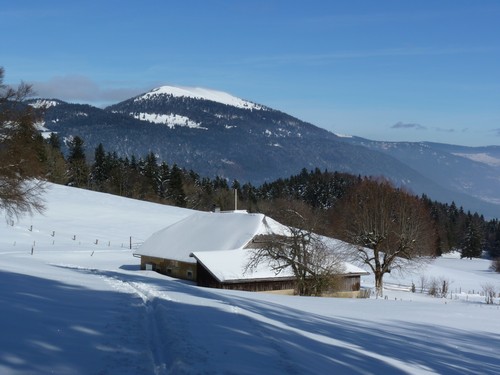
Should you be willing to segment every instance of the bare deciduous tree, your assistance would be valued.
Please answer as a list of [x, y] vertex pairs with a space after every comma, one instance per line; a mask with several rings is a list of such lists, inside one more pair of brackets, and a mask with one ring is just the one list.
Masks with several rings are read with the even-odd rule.
[[492, 304], [494, 303], [494, 299], [496, 295], [495, 289], [495, 285], [491, 283], [486, 283], [481, 285], [485, 298], [485, 302], [488, 304]]
[[313, 210], [302, 203], [296, 202], [280, 202], [275, 210], [275, 218], [288, 223], [283, 233], [277, 233], [261, 236], [256, 239], [252, 253], [246, 268], [253, 269], [262, 263], [267, 264], [278, 274], [286, 270], [291, 270], [295, 278], [297, 287], [297, 295], [320, 295], [324, 292], [333, 289], [338, 281], [339, 276], [344, 270], [344, 263], [341, 253], [330, 247], [324, 239], [313, 232], [315, 220], [315, 216]]
[[44, 207], [41, 197], [44, 187], [44, 183], [42, 179], [42, 166], [41, 162], [43, 150], [43, 145], [35, 128], [35, 123], [37, 119], [37, 111], [30, 106], [23, 104], [23, 100], [32, 94], [32, 89], [30, 85], [22, 83], [15, 89], [4, 84], [4, 69], [0, 67], [0, 210], [3, 210], [7, 218], [17, 217], [26, 213], [41, 212]]
[[365, 179], [347, 195], [343, 198], [336, 211], [336, 216], [333, 220], [335, 235], [341, 239], [355, 245], [355, 258], [368, 265], [374, 274], [377, 297], [383, 295], [383, 276], [393, 271], [403, 272], [418, 265], [427, 259], [423, 256], [434, 254], [434, 239], [435, 233], [430, 216], [422, 202], [415, 197], [400, 189], [396, 189], [387, 181], [378, 181], [370, 179]]

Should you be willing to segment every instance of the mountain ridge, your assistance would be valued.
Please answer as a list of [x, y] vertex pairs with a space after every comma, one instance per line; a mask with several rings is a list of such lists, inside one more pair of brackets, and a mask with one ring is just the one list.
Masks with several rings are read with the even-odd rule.
[[[197, 88], [177, 88], [173, 86], [162, 86], [102, 109], [88, 105], [52, 100], [58, 104], [46, 107], [44, 127], [50, 132], [58, 132], [64, 140], [79, 134], [84, 140], [89, 154], [101, 142], [107, 151], [113, 151], [122, 156], [143, 156], [150, 152], [155, 153], [159, 160], [194, 170], [201, 175], [222, 177], [257, 184], [296, 174], [303, 168], [312, 169], [317, 168], [368, 176], [384, 176], [396, 184], [419, 194], [426, 194], [432, 199], [450, 203], [454, 201], [468, 209], [484, 212], [486, 216], [500, 217], [500, 185], [500, 167], [481, 162], [500, 160], [500, 149], [484, 147], [479, 149], [425, 142], [389, 142], [373, 141], [354, 136], [339, 135], [269, 107], [238, 98], [220, 91]], [[480, 153], [483, 160], [470, 160]]]

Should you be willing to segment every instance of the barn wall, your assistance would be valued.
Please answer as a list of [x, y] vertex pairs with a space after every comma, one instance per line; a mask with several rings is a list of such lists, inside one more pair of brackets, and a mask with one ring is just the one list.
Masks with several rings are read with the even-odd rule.
[[[296, 284], [295, 280], [282, 280], [248, 281], [233, 283], [221, 283], [216, 279], [198, 262], [196, 264], [146, 256], [141, 256], [141, 269], [146, 270], [146, 264], [151, 265], [152, 269], [157, 272], [180, 279], [196, 281], [199, 286], [223, 289], [228, 289], [250, 291], [274, 291], [295, 289]], [[336, 286], [331, 292], [348, 292], [360, 290], [360, 275], [355, 276], [342, 276]]]
[[266, 291], [281, 290], [294, 289], [295, 285], [295, 280], [277, 280], [255, 281], [247, 281], [236, 283], [221, 283], [210, 274], [203, 266], [198, 263], [197, 266], [197, 285], [205, 287], [236, 290], [251, 291]]
[[291, 290], [295, 289], [296, 284], [295, 280], [278, 280], [274, 281], [258, 281], [252, 282], [230, 283], [225, 283], [222, 285], [222, 289], [226, 289], [237, 290], [258, 292], [265, 291], [270, 291]]
[[141, 256], [141, 269], [143, 270], [147, 269], [147, 265], [151, 265], [152, 269], [157, 272], [176, 278], [187, 280], [191, 280], [196, 281], [197, 273], [196, 264], [194, 263], [183, 262], [174, 260], [159, 258], [147, 256]]
[[359, 291], [360, 289], [360, 277], [359, 275], [357, 276], [344, 276], [341, 278], [339, 286], [337, 291]]
[[197, 284], [198, 286], [214, 288], [222, 288], [221, 283], [216, 280], [199, 262], [197, 262], [196, 266], [197, 280], [196, 278]]

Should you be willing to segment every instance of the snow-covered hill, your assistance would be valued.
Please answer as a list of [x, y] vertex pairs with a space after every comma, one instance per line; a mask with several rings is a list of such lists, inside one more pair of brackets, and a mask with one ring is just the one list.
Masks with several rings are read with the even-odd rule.
[[[500, 374], [498, 350], [500, 343], [500, 305], [487, 305], [477, 292], [486, 283], [493, 284], [500, 292], [500, 276], [488, 270], [489, 262], [485, 260], [461, 260], [453, 257], [440, 259], [414, 275], [388, 278], [387, 299], [345, 299], [315, 298], [205, 289], [149, 271], [139, 271], [139, 259], [133, 257], [129, 241], [135, 247], [156, 231], [189, 215], [191, 211], [50, 184], [46, 197], [47, 209], [44, 214], [0, 226], [0, 373], [5, 375], [24, 374], [377, 374]], [[433, 298], [423, 294], [402, 291], [412, 282], [418, 283], [420, 276], [449, 278], [453, 295], [446, 298]], [[364, 278], [364, 286], [371, 286], [371, 278]]]
[[154, 89], [133, 99], [136, 103], [141, 101], [155, 99], [164, 95], [175, 97], [184, 97], [211, 101], [239, 108], [253, 110], [261, 110], [266, 109], [266, 107], [234, 96], [228, 93], [220, 91], [197, 87], [188, 87], [170, 86], [166, 85]]

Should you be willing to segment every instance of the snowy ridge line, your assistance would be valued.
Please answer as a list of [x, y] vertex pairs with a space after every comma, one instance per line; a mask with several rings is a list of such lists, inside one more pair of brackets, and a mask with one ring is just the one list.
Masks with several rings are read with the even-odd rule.
[[57, 100], [43, 99], [37, 99], [33, 102], [28, 104], [34, 108], [42, 108], [47, 109], [51, 107], [54, 107], [60, 104]]
[[244, 109], [253, 110], [266, 110], [266, 107], [234, 96], [225, 92], [214, 90], [197, 87], [179, 87], [166, 85], [154, 89], [142, 95], [135, 98], [134, 101], [148, 100], [161, 95], [169, 95], [175, 97], [188, 97], [190, 98], [207, 100]]

